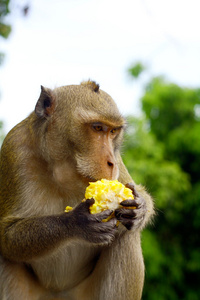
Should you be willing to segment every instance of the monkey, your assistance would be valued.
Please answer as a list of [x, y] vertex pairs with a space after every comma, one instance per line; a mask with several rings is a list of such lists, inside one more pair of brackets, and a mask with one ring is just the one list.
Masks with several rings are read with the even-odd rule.
[[[127, 125], [125, 120], [111, 96], [104, 92], [96, 82], [89, 80], [78, 85], [70, 85], [51, 89], [41, 86], [41, 92], [34, 111], [8, 133], [3, 142], [0, 154], [0, 299], [5, 300], [56, 300], [126, 300], [141, 300], [144, 280], [144, 264], [141, 246], [140, 235], [142, 230], [152, 219], [154, 212], [154, 205], [152, 199], [143, 186], [135, 184], [123, 162], [120, 153], [125, 129]], [[83, 202], [85, 190], [89, 183], [103, 178], [113, 180], [117, 179], [132, 190], [134, 197], [121, 202], [122, 208], [116, 209], [113, 218], [106, 222], [101, 221], [111, 215], [112, 211], [106, 210], [97, 214], [91, 214], [89, 208], [94, 203], [94, 199], [87, 199]], [[67, 205], [73, 206], [73, 210], [68, 213], [64, 212]]]

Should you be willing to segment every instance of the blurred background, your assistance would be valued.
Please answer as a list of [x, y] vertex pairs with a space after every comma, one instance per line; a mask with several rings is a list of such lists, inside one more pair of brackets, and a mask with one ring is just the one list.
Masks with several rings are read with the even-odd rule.
[[200, 300], [200, 244], [199, 240], [200, 222], [200, 53], [200, 20], [199, 16], [200, 4], [198, 0], [125, 0], [121, 1], [113, 0], [0, 0], [0, 143], [8, 131], [32, 111], [39, 96], [41, 84], [48, 87], [53, 88], [61, 85], [78, 84], [83, 80], [92, 79], [100, 83], [101, 88], [112, 96], [129, 122], [123, 149], [123, 159], [135, 182], [145, 185], [155, 200], [157, 215], [153, 223], [142, 235], [142, 243], [146, 268], [146, 275], [143, 300]]

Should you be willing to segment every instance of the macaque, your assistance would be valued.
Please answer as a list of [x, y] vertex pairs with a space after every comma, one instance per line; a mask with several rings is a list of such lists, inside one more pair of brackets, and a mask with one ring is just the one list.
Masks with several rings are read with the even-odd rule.
[[[122, 161], [120, 154], [120, 148], [126, 123], [115, 103], [109, 95], [100, 89], [98, 84], [89, 80], [78, 85], [60, 87], [53, 90], [41, 86], [41, 93], [34, 111], [23, 121], [14, 127], [8, 134], [3, 143], [0, 155], [0, 300], [65, 300], [141, 300], [144, 278], [144, 265], [140, 242], [140, 232], [151, 219], [153, 215], [153, 204], [152, 200], [143, 187], [136, 185], [130, 176]], [[89, 183], [103, 178], [110, 180], [118, 179], [122, 183], [133, 190], [134, 199], [128, 199], [122, 202], [123, 208], [117, 209], [113, 218], [106, 222], [101, 221], [111, 215], [112, 211], [106, 210], [97, 214], [91, 214], [89, 208], [94, 203], [94, 199], [87, 199], [83, 202], [85, 190]], [[67, 205], [72, 206], [73, 210], [68, 213], [64, 212]], [[137, 209], [125, 208], [127, 206]]]

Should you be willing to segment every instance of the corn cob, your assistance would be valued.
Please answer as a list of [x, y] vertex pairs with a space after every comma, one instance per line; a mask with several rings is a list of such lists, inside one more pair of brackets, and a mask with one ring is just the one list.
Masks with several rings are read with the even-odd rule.
[[[94, 182], [89, 183], [89, 185], [86, 189], [85, 194], [85, 199], [83, 200], [92, 198], [96, 201], [95, 202], [94, 204], [90, 206], [90, 213], [93, 214], [99, 213], [105, 210], [109, 209], [114, 211], [116, 209], [120, 207], [123, 207], [119, 204], [123, 201], [129, 199], [134, 199], [132, 192], [129, 188], [127, 188], [121, 183], [117, 180], [111, 181], [105, 179], [101, 179], [101, 180]], [[65, 211], [68, 212], [72, 210], [73, 208], [69, 206], [67, 206]], [[135, 207], [131, 207], [132, 209]], [[106, 219], [107, 220], [111, 218]]]

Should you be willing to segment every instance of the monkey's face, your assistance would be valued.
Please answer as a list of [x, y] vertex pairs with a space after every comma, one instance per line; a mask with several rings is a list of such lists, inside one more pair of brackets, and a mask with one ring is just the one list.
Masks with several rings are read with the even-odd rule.
[[77, 172], [90, 181], [95, 181], [103, 178], [111, 180], [117, 179], [119, 175], [119, 170], [116, 155], [119, 150], [119, 145], [121, 144], [121, 140], [123, 131], [122, 126], [114, 126], [108, 123], [96, 122], [92, 122], [94, 123], [84, 124], [85, 127], [82, 133], [81, 141], [82, 145], [80, 148], [81, 151], [77, 151], [75, 155], [76, 162], [77, 166]]
[[35, 112], [40, 121], [44, 126], [42, 144], [44, 155], [49, 164], [53, 166], [53, 171], [57, 181], [61, 182], [63, 186], [71, 177], [75, 181], [77, 176], [82, 178], [84, 182], [95, 181], [103, 178], [113, 180], [118, 178], [119, 172], [117, 157], [121, 143], [123, 134], [124, 121], [113, 99], [99, 88], [95, 83], [90, 82], [77, 86], [68, 86], [59, 88], [53, 91], [43, 88], [39, 99], [37, 103]]

